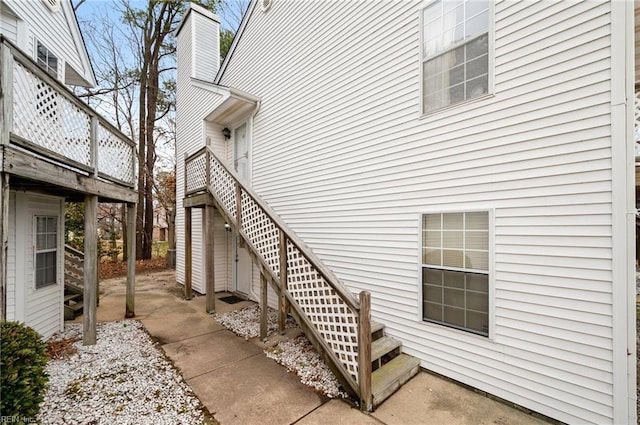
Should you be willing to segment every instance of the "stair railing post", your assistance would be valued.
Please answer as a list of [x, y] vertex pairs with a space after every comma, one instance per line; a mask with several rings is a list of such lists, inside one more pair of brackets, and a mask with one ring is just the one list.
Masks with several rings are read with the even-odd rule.
[[260, 270], [260, 278], [261, 282], [260, 287], [260, 337], [263, 342], [267, 339], [267, 311], [268, 307], [267, 292], [267, 279], [263, 268], [261, 265]]
[[366, 291], [362, 291], [359, 295], [360, 306], [359, 315], [358, 338], [358, 366], [360, 394], [360, 406], [362, 411], [371, 412], [373, 408], [372, 401], [372, 394], [371, 379], [372, 371], [371, 348], [372, 339], [371, 332], [370, 293]]
[[[205, 168], [206, 166], [205, 172], [206, 180], [205, 184], [207, 189], [210, 187], [211, 183], [211, 178], [210, 173], [211, 169], [210, 164], [211, 161], [210, 152], [208, 148], [205, 152]], [[207, 146], [209, 146], [210, 139], [208, 137], [207, 140]]]
[[235, 182], [236, 186], [236, 231], [237, 243], [238, 247], [244, 247], [244, 241], [241, 236], [240, 233], [242, 229], [242, 190], [240, 182], [236, 180]]
[[288, 289], [287, 284], [288, 273], [287, 264], [288, 264], [287, 257], [287, 239], [283, 230], [279, 228], [280, 238], [279, 252], [280, 266], [280, 290], [278, 316], [278, 325], [280, 333], [284, 333], [286, 325], [286, 319], [288, 306], [287, 303], [286, 293]]

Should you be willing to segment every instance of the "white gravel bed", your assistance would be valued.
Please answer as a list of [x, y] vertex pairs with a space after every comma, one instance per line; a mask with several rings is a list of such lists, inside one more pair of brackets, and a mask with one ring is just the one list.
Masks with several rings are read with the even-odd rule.
[[[237, 335], [242, 337], [246, 340], [260, 336], [260, 309], [258, 305], [254, 306], [246, 307], [242, 309], [214, 315], [214, 319], [223, 326]], [[276, 310], [269, 308], [267, 310], [267, 335], [272, 334], [278, 330], [278, 315]], [[286, 324], [286, 328], [296, 326], [295, 321], [288, 317]]]
[[324, 362], [316, 350], [305, 336], [300, 336], [292, 340], [280, 342], [276, 346], [268, 348], [264, 351], [267, 357], [286, 367], [289, 371], [294, 372], [299, 376], [302, 383], [308, 386], [312, 387], [331, 398], [346, 398], [349, 396], [341, 389], [340, 385], [332, 372]]
[[[200, 424], [205, 422], [200, 402], [174, 367], [154, 344], [141, 323], [133, 320], [97, 324], [97, 345], [83, 346], [81, 340], [73, 343], [78, 352], [65, 358], [49, 360], [46, 370], [49, 376], [49, 386], [38, 417], [42, 424]], [[81, 324], [66, 324], [64, 333], [56, 335], [51, 340], [60, 340], [72, 337], [81, 337]]]
[[[336, 378], [306, 337], [302, 335], [292, 340], [283, 341], [272, 347], [268, 348], [264, 351], [267, 357], [274, 360], [299, 376], [302, 383], [315, 389], [331, 398], [347, 397], [346, 393], [342, 390]], [[221, 325], [247, 340], [259, 336], [260, 306], [252, 306], [226, 313], [216, 314], [214, 317]], [[277, 330], [277, 312], [269, 308], [267, 312], [268, 334], [271, 334]], [[287, 328], [298, 326], [293, 319], [287, 318]]]

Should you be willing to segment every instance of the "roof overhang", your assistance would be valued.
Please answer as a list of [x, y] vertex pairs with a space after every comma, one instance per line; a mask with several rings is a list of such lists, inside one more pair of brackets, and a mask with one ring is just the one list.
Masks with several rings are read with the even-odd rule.
[[254, 113], [258, 110], [260, 102], [259, 98], [237, 89], [227, 88], [228, 91], [224, 99], [210, 114], [206, 116], [205, 120], [211, 122], [226, 126], [232, 125], [246, 118]]

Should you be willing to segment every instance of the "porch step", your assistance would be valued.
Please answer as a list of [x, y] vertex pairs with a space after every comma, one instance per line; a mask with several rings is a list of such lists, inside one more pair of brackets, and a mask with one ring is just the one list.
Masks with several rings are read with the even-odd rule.
[[419, 372], [420, 362], [417, 358], [405, 354], [401, 354], [384, 365], [372, 373], [372, 390], [373, 406], [375, 407], [381, 404], [384, 400], [390, 396], [400, 387]]
[[384, 332], [385, 326], [383, 323], [372, 321], [370, 323], [371, 327], [372, 341], [374, 341], [384, 336]]
[[[374, 370], [383, 365], [382, 360], [387, 361], [395, 357], [399, 354], [402, 342], [390, 336], [384, 336], [373, 341], [371, 347], [371, 359], [374, 364], [373, 370]], [[386, 356], [386, 359], [382, 358]]]
[[82, 296], [81, 294], [70, 294], [64, 296], [64, 303], [68, 305], [69, 301], [75, 301], [83, 297]]
[[84, 302], [80, 301], [70, 305], [64, 304], [64, 316], [65, 320], [72, 320], [83, 312], [83, 303]]

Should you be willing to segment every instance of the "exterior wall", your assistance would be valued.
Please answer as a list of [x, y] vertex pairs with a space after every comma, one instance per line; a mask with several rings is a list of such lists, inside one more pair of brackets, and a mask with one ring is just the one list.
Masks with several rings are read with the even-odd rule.
[[[39, 195], [27, 192], [12, 192], [10, 203], [10, 249], [13, 253], [9, 258], [14, 257], [14, 267], [9, 269], [8, 277], [7, 318], [25, 323], [46, 338], [63, 329], [64, 247], [63, 243], [64, 219], [64, 199], [58, 197]], [[36, 215], [58, 216], [58, 229], [57, 284], [35, 290], [34, 261], [34, 219]], [[16, 239], [16, 234], [22, 235]]]
[[[176, 218], [177, 255], [176, 260], [176, 278], [179, 283], [184, 284], [185, 274], [184, 240], [185, 240], [183, 199], [185, 195], [184, 162], [185, 156], [193, 153], [205, 146], [204, 119], [209, 112], [222, 100], [222, 95], [213, 90], [208, 90], [205, 83], [198, 85], [194, 84], [192, 79], [191, 42], [193, 35], [192, 21], [188, 20], [181, 28], [178, 39], [177, 61], [178, 65], [177, 82], [177, 126], [176, 130], [178, 142], [176, 148], [177, 167], [176, 186], [177, 205]], [[204, 294], [205, 290], [203, 276], [202, 253], [204, 249], [203, 243], [202, 212], [193, 208], [192, 215], [193, 235], [192, 233], [193, 267], [192, 283], [195, 290]], [[192, 12], [190, 17], [196, 13]]]
[[18, 42], [18, 20], [16, 16], [12, 13], [2, 4], [3, 7], [0, 7], [0, 32], [8, 39], [15, 44], [19, 43]]
[[24, 321], [18, 314], [18, 300], [16, 294], [16, 277], [17, 270], [16, 263], [17, 259], [16, 252], [16, 219], [15, 192], [11, 191], [9, 201], [9, 221], [8, 244], [7, 280], [6, 319], [10, 321]]
[[70, 30], [70, 25], [62, 8], [53, 14], [42, 1], [3, 0], [16, 14], [27, 23], [27, 43], [24, 47], [27, 54], [35, 59], [36, 40], [39, 40], [59, 58], [58, 71], [60, 79], [64, 76], [65, 64], [67, 63], [84, 76], [82, 61]]
[[[621, 361], [614, 340], [615, 307], [627, 305], [612, 296], [624, 282], [613, 280], [612, 89], [612, 31], [611, 4], [606, 2], [498, 2], [495, 6], [494, 95], [420, 117], [420, 8], [425, 2], [276, 2], [266, 13], [256, 8], [219, 83], [257, 95], [263, 100], [253, 125], [253, 186], [352, 291], [371, 290], [373, 317], [387, 324], [388, 333], [404, 341], [406, 351], [422, 359], [422, 366], [554, 418], [571, 423], [609, 423], [614, 421], [614, 395], [616, 362]], [[487, 209], [494, 212], [490, 323], [490, 339], [421, 321], [420, 214], [425, 211]]]

